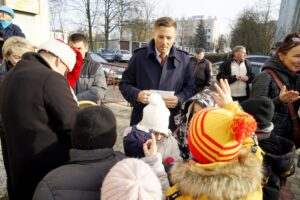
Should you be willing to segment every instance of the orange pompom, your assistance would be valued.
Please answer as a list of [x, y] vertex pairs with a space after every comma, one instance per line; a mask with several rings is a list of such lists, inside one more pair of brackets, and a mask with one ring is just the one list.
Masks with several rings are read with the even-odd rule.
[[253, 132], [257, 129], [257, 124], [253, 116], [248, 114], [244, 112], [239, 112], [234, 115], [233, 120], [231, 126], [231, 134], [233, 134], [235, 140], [239, 142], [240, 143], [246, 139], [246, 138], [251, 137]]

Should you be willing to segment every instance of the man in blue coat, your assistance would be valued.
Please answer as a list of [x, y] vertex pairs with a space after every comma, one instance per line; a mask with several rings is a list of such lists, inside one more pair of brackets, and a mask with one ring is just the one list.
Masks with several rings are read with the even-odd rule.
[[173, 95], [162, 96], [171, 113], [169, 127], [171, 130], [175, 130], [174, 116], [179, 112], [180, 104], [195, 94], [195, 89], [194, 80], [192, 77], [191, 68], [189, 64], [189, 57], [187, 53], [176, 48], [174, 46], [176, 35], [176, 23], [171, 17], [163, 17], [156, 20], [154, 27], [153, 38], [149, 43], [148, 46], [136, 50], [129, 63], [127, 68], [124, 72], [120, 84], [120, 90], [126, 100], [132, 104], [133, 108], [130, 124], [131, 126], [137, 124], [142, 118], [142, 112], [144, 107], [149, 103], [148, 99], [150, 94], [150, 89], [156, 90], [171, 91], [175, 93]]

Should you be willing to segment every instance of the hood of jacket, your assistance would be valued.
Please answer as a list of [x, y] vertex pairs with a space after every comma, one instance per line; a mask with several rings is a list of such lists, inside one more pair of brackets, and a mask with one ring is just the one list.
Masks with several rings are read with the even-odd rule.
[[256, 192], [260, 188], [262, 180], [262, 163], [254, 154], [245, 148], [241, 149], [241, 150], [237, 160], [227, 164], [219, 165], [218, 164], [212, 169], [208, 169], [204, 166], [206, 165], [185, 163], [177, 163], [171, 170], [171, 181], [176, 184], [177, 188], [182, 194], [190, 196], [196, 199], [206, 195], [210, 199], [225, 199], [229, 200], [245, 198], [251, 193]]
[[[280, 73], [285, 75], [286, 76], [291, 78], [295, 78], [295, 77], [292, 73], [281, 61], [278, 57], [277, 55], [274, 55], [271, 59], [267, 60], [265, 64], [263, 65], [262, 70], [262, 71], [266, 69], [270, 69], [274, 71], [276, 71]], [[297, 74], [299, 74], [298, 72]], [[280, 74], [279, 75], [280, 77]]]

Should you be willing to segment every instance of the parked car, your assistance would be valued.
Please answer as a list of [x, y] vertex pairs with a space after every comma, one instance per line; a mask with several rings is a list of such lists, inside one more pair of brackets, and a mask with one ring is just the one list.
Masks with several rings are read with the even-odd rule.
[[124, 61], [127, 62], [131, 59], [132, 55], [128, 50], [116, 50], [115, 53], [115, 61], [120, 62]]
[[[261, 68], [264, 64], [270, 57], [271, 56], [259, 55], [248, 55], [247, 54], [246, 59], [250, 61], [252, 65], [252, 72], [256, 74], [257, 74], [261, 72]], [[223, 61], [219, 61], [212, 64], [212, 75], [215, 76], [217, 75], [219, 68], [219, 67]]]
[[118, 83], [122, 78], [122, 73], [124, 72], [125, 68], [121, 67], [114, 66], [114, 64], [111, 64], [99, 55], [95, 53], [90, 52], [91, 58], [96, 62], [101, 63], [103, 68], [104, 72], [108, 85], [115, 83]]
[[110, 50], [103, 48], [99, 48], [101, 49], [97, 49], [96, 52], [96, 53], [109, 62], [113, 62], [114, 60], [114, 52]]

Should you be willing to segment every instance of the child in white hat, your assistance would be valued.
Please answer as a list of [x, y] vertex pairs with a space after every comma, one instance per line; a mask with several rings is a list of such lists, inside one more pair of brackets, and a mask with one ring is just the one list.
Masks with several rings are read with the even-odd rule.
[[144, 108], [143, 113], [143, 117], [141, 121], [136, 126], [129, 127], [125, 130], [123, 136], [124, 148], [126, 156], [135, 157], [143, 157], [142, 152], [142, 145], [146, 140], [151, 139], [151, 132], [155, 135], [157, 141], [158, 151], [162, 155], [163, 161], [167, 158], [172, 157], [176, 161], [181, 161], [180, 152], [177, 143], [176, 139], [172, 136], [171, 132], [168, 128], [169, 124], [169, 119], [170, 113], [164, 102], [162, 98], [159, 94], [155, 93], [151, 93], [149, 97], [149, 104]]

